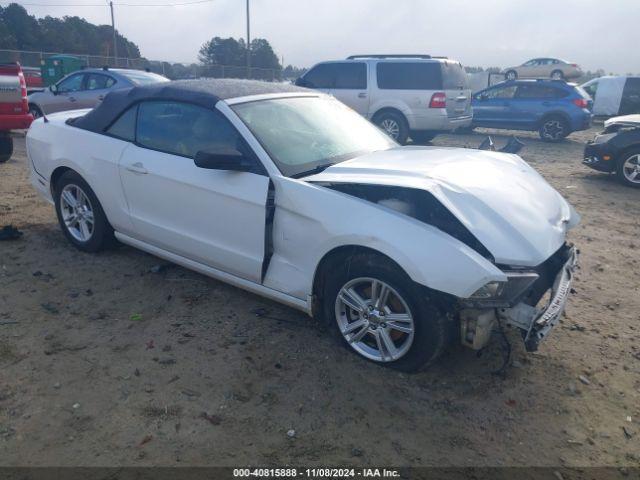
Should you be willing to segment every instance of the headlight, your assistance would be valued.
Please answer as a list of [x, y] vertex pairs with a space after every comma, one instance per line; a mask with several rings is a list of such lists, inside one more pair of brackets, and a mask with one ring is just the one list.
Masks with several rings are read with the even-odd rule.
[[470, 299], [484, 299], [497, 298], [502, 292], [507, 282], [496, 282], [490, 282], [486, 284], [479, 289], [471, 295]]
[[504, 282], [493, 281], [486, 284], [480, 288], [467, 299], [463, 300], [464, 303], [468, 303], [480, 306], [497, 306], [510, 304], [520, 298], [532, 285], [540, 276], [534, 272], [505, 272], [507, 276], [508, 280]]

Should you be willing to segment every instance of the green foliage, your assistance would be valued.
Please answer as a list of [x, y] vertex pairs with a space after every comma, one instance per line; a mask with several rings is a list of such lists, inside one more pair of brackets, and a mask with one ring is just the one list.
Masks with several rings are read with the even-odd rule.
[[[199, 61], [205, 65], [217, 65], [240, 66], [246, 65], [246, 42], [242, 39], [237, 40], [231, 37], [227, 38], [215, 37], [204, 43], [200, 49], [198, 57]], [[251, 41], [251, 65], [256, 68], [277, 69], [281, 68], [279, 61], [269, 42], [265, 39], [256, 38]]]
[[[11, 49], [105, 56], [113, 56], [112, 46], [113, 36], [111, 25], [95, 25], [78, 16], [68, 16], [61, 18], [56, 18], [49, 16], [39, 19], [30, 14], [20, 5], [13, 3], [5, 8], [0, 7], [0, 49]], [[116, 32], [117, 38], [118, 55], [123, 57], [140, 58], [140, 52], [138, 46]]]

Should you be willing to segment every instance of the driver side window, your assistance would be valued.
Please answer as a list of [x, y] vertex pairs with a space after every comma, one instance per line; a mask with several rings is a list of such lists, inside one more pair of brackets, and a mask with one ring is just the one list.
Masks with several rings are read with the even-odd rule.
[[170, 101], [147, 101], [139, 105], [136, 130], [136, 142], [143, 147], [189, 158], [194, 158], [199, 151], [215, 151], [227, 149], [241, 150], [244, 144], [241, 136], [229, 121], [219, 112], [192, 104]]
[[74, 92], [82, 90], [84, 75], [82, 74], [77, 74], [69, 77], [63, 80], [57, 84], [57, 91], [60, 93], [67, 93]]
[[485, 91], [481, 96], [482, 98], [487, 99], [510, 99], [514, 97], [517, 87], [516, 85], [509, 86], [496, 88]]

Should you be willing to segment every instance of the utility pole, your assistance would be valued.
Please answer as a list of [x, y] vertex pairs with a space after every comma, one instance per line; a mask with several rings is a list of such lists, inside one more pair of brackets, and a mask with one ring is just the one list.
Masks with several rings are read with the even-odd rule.
[[109, 3], [111, 13], [111, 17], [113, 34], [113, 49], [114, 55], [115, 67], [117, 67], [117, 37], [116, 33], [114, 17], [113, 3], [111, 0]]
[[246, 59], [247, 69], [247, 78], [250, 79], [251, 77], [251, 55], [250, 32], [250, 13], [249, 4], [250, 0], [246, 0], [246, 13], [247, 35], [247, 50], [246, 55], [247, 55]]

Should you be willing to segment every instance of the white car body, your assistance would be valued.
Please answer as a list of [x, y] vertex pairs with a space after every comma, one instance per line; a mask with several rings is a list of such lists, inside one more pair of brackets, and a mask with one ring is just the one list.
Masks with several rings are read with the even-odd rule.
[[[32, 182], [43, 197], [53, 204], [51, 180], [58, 168], [74, 169], [91, 186], [119, 240], [173, 262], [312, 314], [314, 301], [314, 281], [323, 258], [342, 247], [356, 246], [378, 251], [396, 262], [414, 282], [460, 299], [468, 298], [486, 283], [507, 281], [504, 265], [522, 268], [538, 266], [564, 245], [567, 230], [578, 223], [579, 215], [542, 177], [516, 155], [457, 148], [425, 147], [398, 147], [359, 156], [300, 179], [283, 175], [261, 144], [233, 110], [234, 104], [294, 96], [287, 93], [249, 96], [218, 101], [215, 108], [234, 125], [265, 167], [267, 175], [204, 169], [188, 163], [177, 163], [172, 155], [140, 147], [133, 143], [66, 125], [66, 119], [83, 115], [86, 111], [64, 112], [34, 122], [26, 137]], [[419, 220], [388, 203], [375, 203], [325, 186], [352, 183], [406, 188], [429, 192], [470, 230], [492, 255], [494, 262], [440, 229]], [[271, 226], [265, 224], [265, 211], [271, 191], [275, 210]], [[317, 93], [295, 93], [296, 96], [325, 96]], [[271, 227], [271, 239], [266, 239], [265, 232]], [[267, 242], [270, 250], [266, 270]]]

